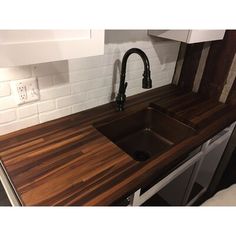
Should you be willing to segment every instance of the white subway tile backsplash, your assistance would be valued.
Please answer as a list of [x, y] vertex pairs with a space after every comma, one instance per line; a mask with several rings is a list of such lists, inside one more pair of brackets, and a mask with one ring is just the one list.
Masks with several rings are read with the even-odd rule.
[[[75, 59], [67, 61], [60, 61], [13, 68], [6, 68], [0, 69], [0, 135], [37, 124], [52, 120], [107, 103], [114, 99], [119, 87], [121, 61], [126, 51], [133, 47], [137, 47], [145, 51], [149, 59], [151, 70], [152, 83], [154, 88], [171, 83], [179, 48], [178, 42], [164, 40], [157, 42], [149, 40], [145, 34], [144, 41], [127, 40], [119, 42], [105, 44], [105, 55]], [[17, 106], [15, 99], [11, 92], [9, 85], [9, 81], [31, 77], [33, 76], [37, 77], [40, 91], [40, 100], [29, 104]], [[129, 57], [127, 66], [126, 79], [128, 83], [127, 96], [129, 96], [146, 91], [142, 87], [143, 64], [141, 58], [134, 54]]]
[[76, 113], [87, 109], [87, 105], [85, 102], [83, 103], [76, 104], [72, 106], [72, 113]]
[[101, 98], [92, 99], [82, 103], [76, 104], [72, 106], [72, 113], [80, 112], [81, 111], [92, 108], [93, 107], [99, 106], [104, 104], [110, 101], [106, 98], [108, 97], [99, 97]]
[[103, 57], [102, 55], [100, 56], [89, 57], [77, 59], [73, 59], [68, 62], [69, 70], [70, 71], [77, 71], [85, 69], [94, 68], [103, 66], [104, 55]]
[[112, 76], [113, 74], [113, 65], [108, 65], [110, 66], [106, 66], [99, 68], [95, 68], [82, 70], [75, 72], [70, 73], [69, 78], [70, 82], [86, 81], [94, 79], [101, 77]]
[[79, 94], [70, 96], [59, 98], [56, 100], [56, 107], [59, 108], [65, 107], [78, 103], [82, 102], [87, 100], [87, 94], [85, 93], [81, 93]]
[[[99, 78], [109, 77], [112, 79], [115, 75], [118, 79], [119, 78], [120, 72], [120, 62], [118, 65], [113, 63], [113, 64], [107, 66], [99, 67], [101, 68], [82, 69], [79, 71], [75, 71], [70, 73], [69, 78], [70, 82], [77, 82], [84, 81], [95, 80]], [[137, 60], [139, 61], [130, 61], [127, 65], [127, 70], [126, 75], [127, 73], [127, 78], [130, 73], [141, 74], [142, 76], [143, 72], [143, 64], [141, 60]], [[150, 60], [150, 65], [152, 73], [155, 73], [155, 69], [159, 71], [162, 65], [158, 64], [156, 60], [152, 59], [154, 60]], [[164, 70], [165, 68], [161, 69]]]
[[86, 91], [94, 90], [95, 89], [107, 87], [111, 87], [113, 82], [111, 76], [107, 76], [109, 77], [102, 77], [95, 79], [93, 79], [91, 83], [91, 81], [83, 81], [76, 83], [71, 84], [71, 93], [74, 94]]
[[126, 94], [128, 96], [130, 96], [141, 93], [142, 92], [143, 92], [142, 88], [138, 87], [134, 87], [134, 88], [129, 89]]
[[[95, 68], [98, 68], [106, 66], [113, 65], [115, 61], [119, 60], [121, 61], [123, 57], [125, 52], [117, 52], [117, 54], [114, 50], [112, 54], [105, 54], [101, 56], [97, 56], [86, 58], [75, 59], [71, 60], [68, 62], [69, 66], [69, 70], [70, 72], [83, 70]], [[129, 62], [136, 61], [141, 61], [141, 59], [138, 55], [134, 54], [130, 56], [129, 61]], [[152, 57], [154, 56], [152, 55], [151, 55]]]
[[8, 96], [0, 98], [0, 111], [2, 110], [6, 110], [12, 108], [17, 107], [17, 105], [14, 97], [12, 96]]
[[57, 62], [40, 63], [42, 64], [32, 65], [33, 76], [40, 77], [49, 75], [53, 75], [61, 73], [68, 72], [68, 61], [55, 61]]
[[42, 90], [40, 89], [45, 89], [53, 87], [54, 83], [53, 84], [53, 79], [51, 75], [49, 75], [47, 76], [37, 77], [39, 89]]
[[107, 97], [111, 96], [112, 91], [112, 87], [105, 87], [103, 88], [99, 88], [94, 90], [88, 91], [87, 96], [87, 100], [91, 100], [97, 98], [103, 97]]
[[40, 112], [39, 117], [40, 123], [46, 122], [52, 120], [62, 117], [72, 114], [72, 110], [71, 107], [66, 107], [68, 108], [58, 109], [53, 111], [41, 113]]
[[69, 84], [69, 73], [59, 73], [61, 74], [49, 75], [43, 76], [38, 78], [39, 89], [45, 89], [66, 84]]
[[54, 100], [47, 100], [49, 101], [40, 102], [36, 105], [38, 105], [38, 112], [40, 113], [48, 111], [52, 111], [52, 110], [56, 109], [56, 101]]
[[40, 97], [41, 101], [48, 100], [61, 97], [66, 96], [70, 94], [70, 86], [68, 85], [64, 85], [62, 86], [57, 86], [47, 89], [41, 90], [40, 93]]
[[20, 119], [36, 115], [38, 113], [38, 109], [37, 104], [32, 104], [30, 105], [25, 105], [21, 107], [17, 108], [17, 112], [18, 116]]
[[107, 98], [101, 97], [102, 98], [97, 98], [89, 101], [85, 103], [86, 107], [86, 109], [90, 109], [94, 107], [99, 106], [103, 104], [107, 103]]
[[72, 113], [80, 112], [81, 111], [92, 108], [98, 106], [105, 104], [111, 101], [110, 97], [104, 96], [106, 97], [101, 97], [89, 100], [88, 100], [85, 102], [73, 105], [72, 108]]
[[1, 112], [0, 113], [0, 124], [2, 124], [10, 122], [16, 120], [16, 113], [15, 109], [11, 109], [13, 110], [8, 110]]
[[87, 81], [81, 81], [83, 82], [76, 83], [72, 83], [71, 86], [71, 94], [76, 94], [87, 90], [87, 88], [88, 90], [91, 84], [91, 82]]
[[6, 124], [0, 125], [0, 135], [3, 135], [8, 133], [13, 132], [17, 130], [29, 127], [34, 125], [39, 124], [39, 120], [38, 116], [34, 116], [32, 117], [20, 120], [17, 120]]
[[10, 84], [9, 82], [0, 82], [0, 97], [10, 96], [11, 95], [11, 91]]
[[57, 74], [52, 76], [53, 82], [54, 85], [58, 85], [67, 84], [69, 83], [69, 73], [67, 72], [68, 73], [63, 73]]

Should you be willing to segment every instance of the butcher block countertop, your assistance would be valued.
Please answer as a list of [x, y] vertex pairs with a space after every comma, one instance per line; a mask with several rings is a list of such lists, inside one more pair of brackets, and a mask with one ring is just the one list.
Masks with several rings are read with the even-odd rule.
[[[215, 101], [207, 99], [191, 92], [186, 92], [173, 85], [168, 85], [133, 96], [127, 99], [125, 110], [121, 112], [115, 111], [115, 104], [111, 103], [55, 120], [5, 135], [0, 137], [0, 157], [3, 165], [19, 198], [22, 205], [42, 205], [46, 206], [57, 205], [110, 205], [116, 201], [127, 196], [154, 179], [162, 176], [184, 160], [184, 154], [188, 153], [221, 130], [236, 120], [236, 106], [225, 105]], [[147, 107], [152, 101], [156, 107], [189, 124], [196, 128], [196, 134], [175, 145], [157, 158], [153, 157], [144, 162], [138, 162], [133, 159], [99, 132], [93, 125], [105, 119], [111, 121]]]

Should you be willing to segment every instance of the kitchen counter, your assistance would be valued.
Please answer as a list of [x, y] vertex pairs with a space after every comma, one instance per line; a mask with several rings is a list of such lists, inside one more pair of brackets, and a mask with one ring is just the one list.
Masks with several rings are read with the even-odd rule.
[[[184, 156], [198, 146], [218, 132], [236, 120], [236, 106], [222, 104], [193, 93], [184, 91], [173, 85], [168, 85], [133, 96], [127, 99], [125, 111], [116, 113], [114, 103], [108, 104], [22, 130], [0, 137], [0, 156], [2, 163], [22, 205], [108, 205], [127, 196], [154, 178], [160, 178], [184, 160]], [[125, 116], [148, 106], [152, 102], [158, 108], [189, 124], [197, 129], [197, 134], [175, 145], [157, 158], [153, 157], [144, 162], [138, 162], [133, 159], [99, 132], [93, 125], [105, 119], [110, 121]]]

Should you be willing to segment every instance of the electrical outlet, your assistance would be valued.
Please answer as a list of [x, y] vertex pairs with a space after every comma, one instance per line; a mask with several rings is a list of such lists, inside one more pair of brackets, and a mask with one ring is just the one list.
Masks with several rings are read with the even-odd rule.
[[18, 95], [18, 96], [20, 103], [21, 105], [21, 103], [25, 103], [27, 99], [27, 92], [26, 85], [25, 85], [21, 82], [17, 83], [16, 82], [16, 87]]
[[31, 78], [29, 79], [20, 80], [12, 81], [11, 84], [11, 88], [16, 99], [17, 104], [22, 104], [38, 100], [39, 98], [39, 93], [38, 84], [36, 78]]

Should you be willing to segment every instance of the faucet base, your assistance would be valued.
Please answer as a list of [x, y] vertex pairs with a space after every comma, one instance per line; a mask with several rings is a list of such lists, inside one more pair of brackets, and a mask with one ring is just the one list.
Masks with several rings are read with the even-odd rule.
[[116, 98], [117, 110], [118, 111], [123, 111], [124, 110], [124, 106], [126, 99], [126, 95], [121, 93], [118, 93]]

